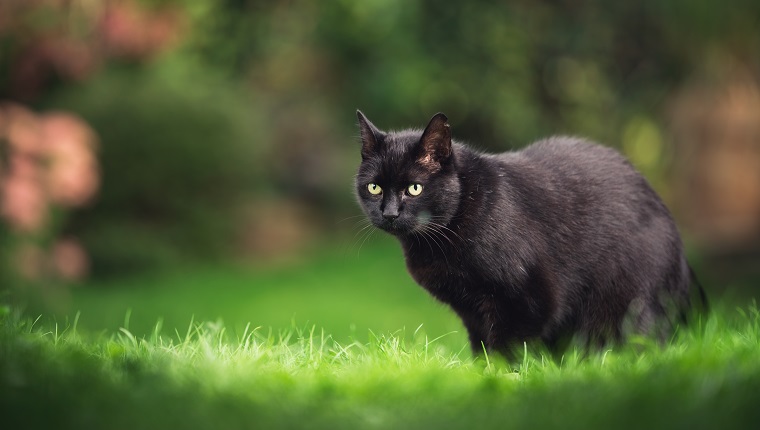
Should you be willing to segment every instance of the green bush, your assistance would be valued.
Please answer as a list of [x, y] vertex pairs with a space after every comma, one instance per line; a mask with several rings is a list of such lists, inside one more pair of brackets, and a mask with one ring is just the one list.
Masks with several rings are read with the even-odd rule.
[[81, 115], [99, 134], [103, 182], [99, 198], [68, 226], [73, 233], [81, 237], [92, 255], [95, 275], [128, 269], [142, 269], [190, 258], [212, 257], [229, 248], [234, 242], [237, 208], [261, 181], [257, 176], [262, 170], [259, 154], [264, 141], [253, 103], [233, 86], [201, 74], [186, 73], [177, 67], [162, 65], [149, 68], [123, 70], [113, 69], [77, 88], [72, 88], [52, 98], [50, 105], [64, 107]]

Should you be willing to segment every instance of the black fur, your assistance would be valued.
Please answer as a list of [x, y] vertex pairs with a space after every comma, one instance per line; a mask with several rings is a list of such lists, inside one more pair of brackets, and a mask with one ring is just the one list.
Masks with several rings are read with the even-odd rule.
[[[689, 307], [690, 268], [687, 263], [679, 235], [669, 211], [643, 177], [617, 151], [578, 138], [555, 137], [537, 142], [520, 151], [497, 154], [482, 154], [453, 141], [445, 114], [436, 114], [424, 131], [381, 132], [361, 112], [357, 112], [362, 139], [362, 161], [355, 181], [360, 205], [374, 225], [396, 236], [402, 244], [408, 269], [415, 281], [455, 311], [466, 325], [473, 351], [489, 350], [506, 354], [525, 341], [541, 340], [554, 349], [570, 336], [581, 335], [591, 346], [622, 339], [627, 326], [639, 333], [667, 335], [672, 311], [683, 314]], [[418, 183], [424, 187], [419, 197], [410, 195], [407, 186]], [[372, 182], [383, 189], [379, 195], [370, 194], [368, 186]]]

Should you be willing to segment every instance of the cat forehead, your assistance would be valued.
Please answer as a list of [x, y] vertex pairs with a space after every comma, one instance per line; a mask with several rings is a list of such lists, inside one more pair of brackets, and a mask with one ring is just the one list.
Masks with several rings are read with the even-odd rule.
[[404, 158], [409, 155], [412, 150], [420, 140], [422, 135], [422, 130], [412, 129], [388, 132], [385, 136], [383, 148], [386, 156]]
[[372, 179], [380, 179], [386, 181], [406, 180], [410, 177], [420, 177], [427, 176], [428, 172], [417, 163], [415, 157], [415, 150], [422, 134], [422, 130], [404, 130], [399, 132], [389, 132], [384, 136], [383, 140], [374, 156], [364, 161], [360, 169], [360, 175]]
[[390, 132], [386, 134], [383, 144], [378, 154], [385, 173], [389, 174], [393, 172], [398, 173], [409, 168], [411, 164], [415, 161], [414, 158], [416, 154], [415, 150], [423, 132], [416, 130], [404, 130], [397, 132]]

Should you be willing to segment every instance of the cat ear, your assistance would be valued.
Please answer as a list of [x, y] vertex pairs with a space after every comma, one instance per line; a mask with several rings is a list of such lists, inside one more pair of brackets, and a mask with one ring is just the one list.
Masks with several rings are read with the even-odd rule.
[[362, 147], [362, 157], [365, 158], [373, 154], [377, 150], [378, 144], [378, 139], [383, 136], [383, 133], [374, 126], [364, 115], [360, 110], [356, 111], [361, 135]]
[[418, 161], [422, 165], [436, 170], [442, 166], [447, 160], [451, 154], [451, 133], [447, 116], [442, 113], [438, 113], [431, 119], [423, 133], [419, 143], [420, 147]]

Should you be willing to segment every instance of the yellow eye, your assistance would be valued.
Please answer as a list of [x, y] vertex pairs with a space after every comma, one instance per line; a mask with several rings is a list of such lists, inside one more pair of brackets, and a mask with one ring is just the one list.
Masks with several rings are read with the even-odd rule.
[[423, 187], [421, 184], [411, 184], [407, 189], [408, 194], [412, 196], [417, 196], [421, 194]]
[[367, 187], [368, 187], [368, 191], [373, 195], [378, 195], [382, 193], [382, 191], [381, 187], [374, 183], [369, 183]]

